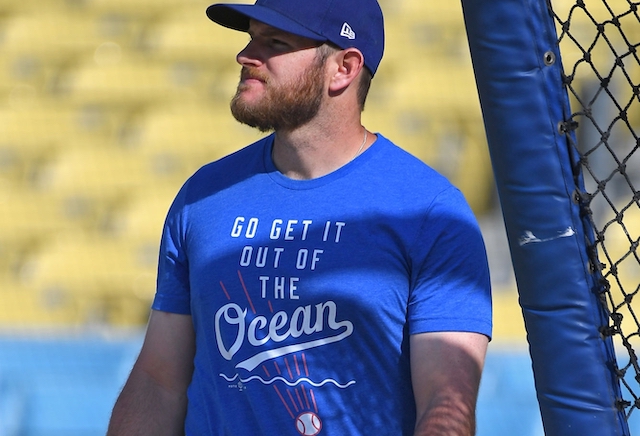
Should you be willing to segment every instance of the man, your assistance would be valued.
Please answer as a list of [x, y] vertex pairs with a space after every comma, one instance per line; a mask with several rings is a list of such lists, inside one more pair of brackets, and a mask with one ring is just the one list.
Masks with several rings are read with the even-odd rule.
[[375, 0], [258, 0], [255, 5], [211, 5], [206, 12], [214, 22], [249, 33], [250, 42], [236, 57], [242, 68], [240, 84], [230, 107], [239, 121], [273, 134], [198, 171], [182, 188], [169, 212], [162, 239], [157, 292], [142, 350], [113, 412], [108, 435], [469, 435], [474, 433], [475, 402], [491, 326], [489, 280], [483, 243], [475, 220], [460, 192], [427, 166], [361, 125], [361, 114], [370, 82], [382, 57], [384, 40], [382, 11]]

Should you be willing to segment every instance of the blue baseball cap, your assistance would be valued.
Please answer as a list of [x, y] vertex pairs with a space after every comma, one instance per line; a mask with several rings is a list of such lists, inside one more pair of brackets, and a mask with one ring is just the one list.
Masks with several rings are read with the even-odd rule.
[[206, 13], [211, 20], [225, 27], [241, 31], [248, 31], [250, 18], [289, 33], [323, 42], [328, 41], [343, 49], [354, 47], [363, 52], [365, 65], [374, 76], [384, 52], [384, 26], [382, 10], [376, 0], [258, 0], [253, 4], [215, 4], [208, 7]]

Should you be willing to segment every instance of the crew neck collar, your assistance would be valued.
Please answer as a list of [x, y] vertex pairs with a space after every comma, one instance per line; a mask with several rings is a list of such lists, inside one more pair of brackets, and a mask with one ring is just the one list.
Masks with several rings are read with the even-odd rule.
[[344, 165], [328, 174], [317, 178], [301, 180], [289, 178], [280, 172], [276, 167], [272, 158], [272, 151], [276, 134], [272, 134], [266, 138], [263, 149], [263, 154], [264, 164], [268, 175], [274, 182], [286, 188], [290, 189], [301, 190], [318, 188], [343, 177], [360, 167], [376, 154], [380, 146], [382, 136], [376, 132], [376, 139], [371, 146], [366, 149], [352, 160]]

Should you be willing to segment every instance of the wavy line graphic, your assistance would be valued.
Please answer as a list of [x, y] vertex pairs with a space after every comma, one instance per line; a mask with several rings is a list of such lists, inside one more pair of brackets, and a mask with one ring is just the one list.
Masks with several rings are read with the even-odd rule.
[[[240, 381], [245, 384], [250, 381], [258, 380], [267, 386], [277, 381], [281, 381], [290, 387], [294, 387], [303, 382], [306, 382], [315, 387], [320, 387], [330, 383], [339, 388], [344, 389], [356, 383], [353, 379], [345, 384], [341, 384], [335, 380], [331, 379], [326, 379], [319, 383], [303, 377], [304, 378], [297, 379], [294, 383], [282, 377], [275, 377], [269, 380], [264, 380], [259, 376], [255, 375], [244, 379], [240, 378]], [[237, 374], [230, 378], [223, 373], [218, 374], [228, 382], [232, 382], [239, 378], [239, 375]]]

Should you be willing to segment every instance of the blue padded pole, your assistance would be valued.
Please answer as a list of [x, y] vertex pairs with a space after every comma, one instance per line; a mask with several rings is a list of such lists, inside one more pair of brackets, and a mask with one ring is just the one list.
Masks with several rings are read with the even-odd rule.
[[544, 0], [462, 0], [469, 42], [497, 186], [504, 217], [533, 366], [537, 395], [546, 436], [625, 435], [629, 433], [624, 414], [616, 405], [621, 396], [615, 372], [616, 364], [612, 340], [599, 335], [600, 327], [608, 325], [607, 315], [597, 296], [598, 280], [590, 271], [585, 240], [592, 238], [592, 231], [581, 218], [579, 205], [574, 202], [576, 188], [581, 189], [580, 177], [574, 177], [571, 162], [575, 157], [566, 135], [559, 127], [570, 115], [567, 93], [562, 84], [562, 70], [554, 23]]

